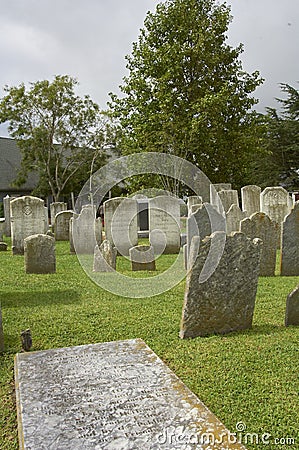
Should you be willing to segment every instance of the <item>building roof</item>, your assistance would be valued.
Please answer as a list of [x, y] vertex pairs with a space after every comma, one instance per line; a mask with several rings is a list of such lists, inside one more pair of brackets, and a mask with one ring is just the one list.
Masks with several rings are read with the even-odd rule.
[[33, 190], [37, 183], [38, 178], [36, 174], [29, 174], [28, 180], [20, 188], [12, 187], [11, 184], [14, 181], [21, 166], [21, 155], [20, 150], [15, 140], [10, 138], [4, 137], [0, 137], [0, 191], [14, 192], [27, 190], [29, 191]]

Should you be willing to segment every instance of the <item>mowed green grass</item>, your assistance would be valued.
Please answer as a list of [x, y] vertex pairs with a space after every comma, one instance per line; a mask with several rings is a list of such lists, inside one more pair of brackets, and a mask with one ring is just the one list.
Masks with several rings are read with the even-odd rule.
[[[0, 357], [0, 450], [16, 450], [18, 446], [13, 367], [15, 354], [21, 350], [19, 333], [26, 328], [31, 328], [33, 339], [32, 351], [141, 337], [232, 432], [236, 431], [236, 423], [243, 422], [246, 426], [246, 432], [261, 435], [265, 433], [271, 434], [270, 445], [247, 443], [247, 449], [299, 449], [298, 423], [299, 399], [299, 327], [284, 327], [286, 297], [299, 283], [298, 277], [284, 277], [260, 278], [253, 326], [251, 330], [220, 336], [182, 340], [178, 338], [185, 285], [184, 280], [171, 290], [152, 298], [134, 299], [119, 297], [101, 289], [88, 278], [74, 255], [70, 255], [68, 243], [58, 241], [56, 245], [57, 257], [57, 273], [52, 275], [38, 275], [24, 274], [24, 257], [12, 256], [10, 251], [0, 253], [0, 285], [5, 347], [5, 352]], [[158, 262], [159, 273], [172, 263], [173, 256], [162, 256]], [[125, 260], [120, 260], [118, 268], [130, 276], [129, 263]], [[295, 444], [286, 445], [288, 438], [295, 439]], [[281, 444], [275, 444], [273, 439], [281, 439]], [[133, 276], [146, 276], [142, 273]]]

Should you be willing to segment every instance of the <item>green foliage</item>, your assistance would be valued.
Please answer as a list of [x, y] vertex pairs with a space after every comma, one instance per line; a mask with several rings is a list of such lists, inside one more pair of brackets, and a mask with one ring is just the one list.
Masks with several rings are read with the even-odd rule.
[[287, 94], [287, 99], [276, 99], [282, 104], [282, 109], [280, 113], [274, 108], [267, 108], [267, 114], [262, 119], [264, 123], [264, 145], [267, 153], [262, 158], [258, 157], [252, 165], [253, 169], [253, 180], [262, 187], [280, 185], [291, 191], [299, 190], [299, 91], [287, 84], [281, 84], [281, 89], [283, 93]]
[[51, 83], [47, 80], [30, 83], [30, 88], [26, 88], [24, 84], [16, 87], [5, 87], [6, 95], [0, 101], [0, 123], [9, 121], [8, 129], [10, 134], [17, 142], [22, 154], [22, 163], [20, 172], [15, 182], [17, 186], [22, 184], [26, 181], [29, 172], [34, 171], [39, 175], [39, 182], [35, 192], [41, 195], [53, 194], [54, 200], [58, 200], [60, 195], [79, 188], [80, 184], [87, 181], [93, 160], [94, 171], [101, 166], [105, 160], [104, 148], [111, 136], [109, 132], [108, 118], [100, 110], [99, 106], [87, 95], [81, 98], [75, 94], [74, 90], [78, 82], [73, 77], [65, 76], [56, 76]]
[[147, 15], [137, 43], [133, 44], [132, 54], [127, 57], [128, 76], [124, 78], [121, 90], [124, 95], [120, 97], [110, 93], [112, 114], [119, 122], [122, 129], [121, 146], [124, 153], [147, 151], [169, 152], [195, 163], [214, 182], [233, 182], [237, 187], [243, 183], [250, 154], [258, 147], [258, 141], [255, 136], [256, 115], [248, 113], [256, 101], [251, 94], [262, 81], [257, 72], [250, 74], [243, 71], [239, 56], [242, 51], [242, 44], [235, 49], [226, 44], [226, 34], [231, 17], [229, 7], [214, 0], [167, 0], [157, 6], [156, 12]]

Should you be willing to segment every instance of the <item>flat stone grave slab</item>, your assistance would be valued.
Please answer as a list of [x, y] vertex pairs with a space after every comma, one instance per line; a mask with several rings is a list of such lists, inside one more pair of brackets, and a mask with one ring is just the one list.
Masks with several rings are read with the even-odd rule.
[[17, 354], [15, 360], [15, 373], [20, 449], [35, 450], [68, 450], [156, 449], [217, 449], [221, 450], [244, 449], [243, 444], [230, 442], [229, 433], [225, 427], [141, 339], [128, 340]]

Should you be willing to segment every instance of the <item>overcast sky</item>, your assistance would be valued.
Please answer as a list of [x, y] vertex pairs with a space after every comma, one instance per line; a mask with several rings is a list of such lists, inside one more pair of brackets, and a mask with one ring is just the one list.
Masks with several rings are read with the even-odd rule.
[[[51, 79], [55, 74], [66, 74], [76, 77], [80, 83], [78, 94], [88, 94], [104, 109], [109, 98], [108, 91], [118, 93], [118, 87], [126, 73], [124, 56], [131, 53], [132, 42], [136, 41], [148, 10], [154, 10], [159, 1], [155, 0], [0, 0], [1, 21], [0, 34], [0, 58], [1, 62], [0, 81], [0, 96], [4, 94], [3, 89], [4, 85], [17, 85], [23, 82]], [[231, 7], [233, 19], [229, 29], [229, 43], [234, 46], [242, 42], [245, 46], [242, 58], [244, 69], [249, 72], [259, 70], [265, 81], [262, 87], [258, 88], [255, 96], [261, 100], [257, 110], [264, 112], [264, 106], [278, 106], [273, 98], [281, 96], [279, 83], [286, 82], [296, 87], [299, 80], [299, 59], [298, 55], [299, 33], [299, 0], [227, 0]], [[7, 135], [5, 128], [0, 125], [0, 135]]]

